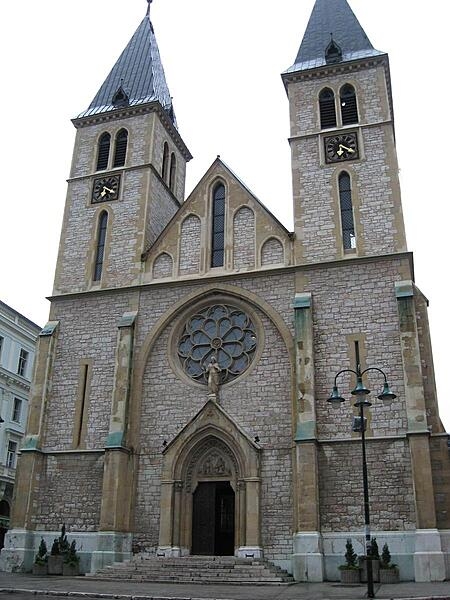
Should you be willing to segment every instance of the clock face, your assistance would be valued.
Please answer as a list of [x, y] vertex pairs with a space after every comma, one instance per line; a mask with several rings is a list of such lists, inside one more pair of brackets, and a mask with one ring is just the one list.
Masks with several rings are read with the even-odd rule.
[[106, 201], [114, 200], [118, 199], [119, 194], [120, 180], [120, 175], [115, 175], [95, 179], [93, 184], [92, 197], [92, 203], [96, 203]]
[[358, 159], [359, 157], [357, 138], [357, 133], [347, 133], [324, 138], [325, 154], [325, 159], [327, 163], [332, 163]]

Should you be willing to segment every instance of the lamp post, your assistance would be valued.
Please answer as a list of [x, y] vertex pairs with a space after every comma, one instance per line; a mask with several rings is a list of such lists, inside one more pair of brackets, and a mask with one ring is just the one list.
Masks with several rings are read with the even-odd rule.
[[327, 401], [331, 403], [333, 407], [339, 407], [346, 399], [340, 395], [337, 385], [337, 381], [340, 375], [347, 373], [353, 373], [356, 377], [356, 386], [350, 393], [357, 398], [354, 404], [359, 410], [359, 418], [356, 418], [353, 427], [354, 431], [360, 431], [361, 435], [362, 451], [362, 461], [364, 504], [365, 533], [367, 564], [367, 596], [370, 598], [375, 598], [373, 582], [372, 555], [370, 524], [369, 493], [368, 488], [367, 466], [365, 437], [366, 419], [364, 416], [364, 408], [372, 406], [370, 401], [366, 400], [371, 391], [365, 387], [362, 379], [365, 374], [372, 371], [377, 371], [384, 377], [383, 390], [377, 397], [379, 400], [387, 401], [395, 399], [396, 395], [391, 392], [386, 375], [380, 368], [374, 367], [369, 367], [361, 371], [358, 342], [355, 342], [356, 369], [344, 369], [335, 374], [333, 390]]

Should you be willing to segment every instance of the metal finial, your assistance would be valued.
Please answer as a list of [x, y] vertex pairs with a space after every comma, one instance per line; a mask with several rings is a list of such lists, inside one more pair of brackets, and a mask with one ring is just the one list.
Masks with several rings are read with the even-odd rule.
[[147, 0], [148, 3], [147, 12], [148, 17], [150, 14], [150, 6], [153, 0]]

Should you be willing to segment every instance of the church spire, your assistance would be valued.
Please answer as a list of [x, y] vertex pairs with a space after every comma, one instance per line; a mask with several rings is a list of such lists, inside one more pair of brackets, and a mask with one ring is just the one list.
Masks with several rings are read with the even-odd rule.
[[133, 106], [158, 101], [167, 112], [176, 126], [171, 96], [168, 87], [153, 27], [150, 18], [150, 7], [152, 0], [148, 0], [146, 15], [104, 82], [86, 111], [81, 113], [78, 118], [105, 113], [126, 106]]
[[384, 54], [374, 48], [346, 0], [316, 0], [294, 64], [288, 71], [296, 71], [319, 67], [331, 62], [345, 62]]

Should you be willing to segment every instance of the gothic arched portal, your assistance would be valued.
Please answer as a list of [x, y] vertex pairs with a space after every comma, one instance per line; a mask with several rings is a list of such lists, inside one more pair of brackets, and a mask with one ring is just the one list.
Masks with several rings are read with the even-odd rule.
[[209, 400], [202, 409], [165, 449], [164, 453], [161, 488], [159, 556], [179, 556], [191, 554], [229, 555], [262, 557], [259, 510], [260, 502], [260, 447], [246, 435], [218, 404]]

